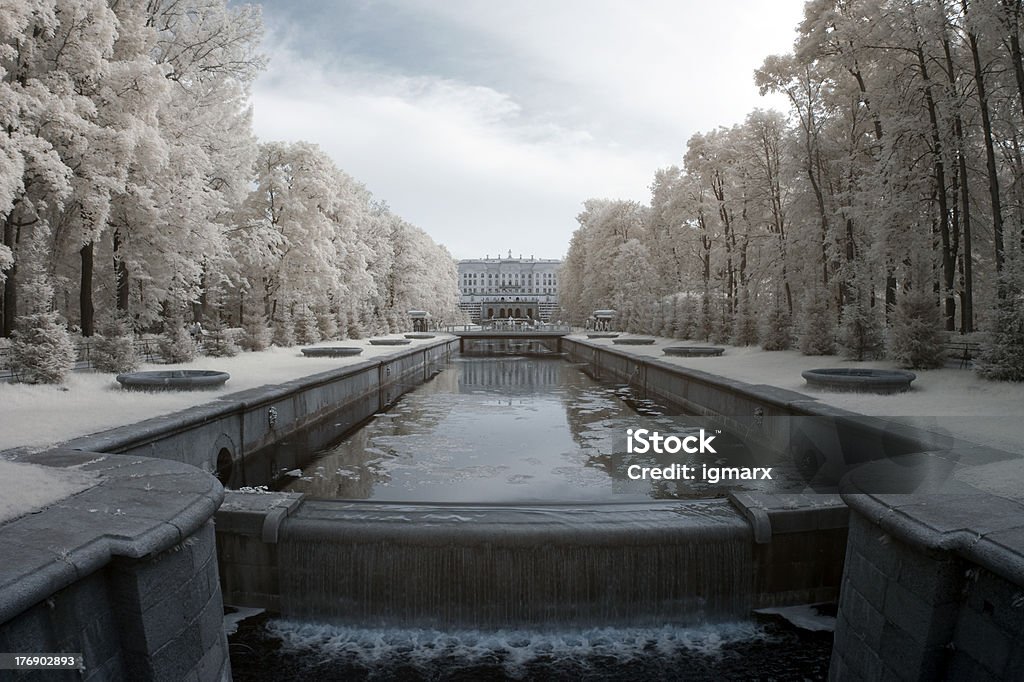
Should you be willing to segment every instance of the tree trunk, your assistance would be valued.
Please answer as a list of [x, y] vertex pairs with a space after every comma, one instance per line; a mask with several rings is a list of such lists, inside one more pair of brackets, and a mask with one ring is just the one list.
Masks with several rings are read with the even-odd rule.
[[1007, 26], [1009, 37], [1009, 49], [1021, 107], [1021, 114], [1024, 115], [1024, 63], [1019, 36], [1019, 21], [1022, 9], [1022, 0], [1003, 0], [1003, 4], [1007, 14]]
[[[0, 326], [0, 334], [4, 337], [11, 337], [15, 329], [15, 323], [17, 316], [17, 275], [18, 265], [16, 259], [11, 266], [5, 273], [3, 300], [3, 311], [2, 326]], [[17, 242], [17, 227], [13, 220], [9, 217], [4, 221], [3, 242], [13, 253]]]
[[945, 329], [952, 332], [955, 328], [956, 305], [954, 295], [956, 255], [954, 251], [950, 226], [943, 152], [936, 109], [922, 46], [918, 43], [917, 52], [918, 64], [925, 87], [925, 96], [931, 130], [932, 150], [934, 157], [933, 169], [935, 184], [935, 194], [938, 205], [939, 230], [942, 247], [941, 256], [942, 267], [941, 296], [944, 309]]
[[127, 313], [129, 306], [129, 273], [124, 259], [120, 254], [121, 244], [121, 238], [119, 230], [115, 230], [113, 234], [114, 265], [116, 298], [116, 306], [118, 311]]
[[[1003, 226], [998, 175], [994, 147], [990, 112], [983, 68], [978, 47], [977, 35], [969, 29], [967, 35], [973, 62], [975, 81], [982, 122], [990, 198], [991, 199], [996, 273], [1002, 272], [1004, 260]], [[963, 0], [962, 5], [966, 15], [967, 9], [967, 0]]]
[[94, 333], [94, 320], [95, 314], [93, 296], [94, 246], [94, 242], [90, 242], [82, 247], [80, 251], [81, 267], [80, 296], [80, 324], [83, 337], [91, 337]]
[[[963, 124], [959, 111], [955, 109], [953, 119], [954, 136], [957, 144], [957, 175], [959, 182], [961, 227], [963, 238], [962, 264], [963, 276], [963, 291], [961, 303], [961, 333], [973, 332], [973, 294], [972, 231], [970, 209], [970, 195], [964, 146]], [[947, 77], [951, 91], [956, 91], [956, 74], [951, 54], [952, 50], [948, 38], [943, 34], [943, 46]]]

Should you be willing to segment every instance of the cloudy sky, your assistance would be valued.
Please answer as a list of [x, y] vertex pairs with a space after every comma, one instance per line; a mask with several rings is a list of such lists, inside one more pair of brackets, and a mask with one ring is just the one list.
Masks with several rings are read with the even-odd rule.
[[649, 200], [649, 185], [657, 168], [681, 162], [687, 139], [695, 132], [738, 123], [755, 107], [785, 107], [779, 99], [759, 97], [752, 74], [767, 55], [790, 50], [804, 0], [267, 0], [262, 3], [267, 34], [263, 49], [271, 61], [254, 88], [255, 128], [261, 140], [307, 140], [318, 143], [343, 168], [406, 219], [422, 228], [459, 258], [504, 254], [557, 258], [564, 255], [583, 200], [592, 197]]

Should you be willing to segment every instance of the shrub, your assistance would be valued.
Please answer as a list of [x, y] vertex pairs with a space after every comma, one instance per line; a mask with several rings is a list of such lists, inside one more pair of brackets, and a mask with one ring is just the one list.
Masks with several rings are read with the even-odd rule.
[[195, 341], [180, 318], [172, 317], [165, 320], [163, 333], [158, 342], [159, 351], [166, 362], [171, 363], [181, 363], [190, 362], [195, 359], [198, 349]]
[[45, 276], [37, 275], [28, 281], [26, 289], [32, 293], [26, 302], [29, 313], [18, 318], [12, 346], [12, 368], [18, 381], [26, 383], [42, 383], [53, 384], [62, 383], [76, 362], [77, 353], [66, 326], [61, 322], [57, 313], [50, 310], [53, 297], [53, 290]]
[[1024, 257], [1019, 257], [1015, 260], [1008, 260], [999, 281], [1001, 295], [991, 317], [991, 329], [987, 342], [983, 343], [977, 364], [977, 374], [989, 379], [1007, 381], [1024, 381]]
[[854, 360], [871, 360], [880, 358], [884, 356], [885, 343], [884, 330], [876, 309], [862, 301], [845, 305], [843, 309], [842, 320], [839, 331], [839, 347], [844, 357]]
[[206, 337], [203, 342], [205, 351], [208, 355], [216, 357], [232, 357], [238, 354], [241, 350], [219, 316], [215, 316], [209, 324]]
[[317, 322], [316, 316], [309, 306], [303, 305], [296, 316], [294, 324], [295, 338], [298, 343], [307, 344], [317, 343], [321, 340], [320, 333]]
[[118, 373], [129, 372], [137, 368], [139, 364], [139, 358], [134, 345], [134, 337], [129, 323], [123, 315], [114, 314], [109, 316], [100, 324], [99, 333], [92, 342], [92, 350], [90, 356], [93, 366], [101, 372]]
[[892, 310], [890, 324], [890, 356], [902, 366], [910, 368], [931, 368], [943, 366], [945, 358], [945, 335], [938, 297], [932, 289], [933, 269], [922, 259], [913, 264], [912, 279]]
[[835, 355], [834, 325], [828, 304], [827, 292], [819, 288], [808, 289], [804, 300], [799, 337], [799, 347], [802, 354], [807, 355]]
[[776, 351], [787, 350], [792, 347], [792, 321], [787, 309], [781, 299], [777, 297], [765, 321], [762, 336], [762, 348], [767, 351]]
[[255, 306], [250, 306], [244, 310], [242, 324], [242, 334], [239, 340], [241, 346], [245, 349], [251, 351], [261, 351], [270, 346], [272, 339], [272, 335], [264, 314]]

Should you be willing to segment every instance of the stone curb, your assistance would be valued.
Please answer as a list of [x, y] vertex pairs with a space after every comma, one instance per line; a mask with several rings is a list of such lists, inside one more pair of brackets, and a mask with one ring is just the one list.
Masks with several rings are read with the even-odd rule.
[[[848, 474], [841, 498], [847, 505], [899, 539], [930, 549], [953, 552], [986, 568], [1016, 585], [1024, 585], [1024, 505], [965, 485], [956, 486], [929, 494], [876, 495], [860, 492], [856, 487], [857, 478], [871, 473], [878, 463], [869, 463]], [[623, 349], [595, 343], [585, 339], [569, 338], [569, 342], [611, 354], [640, 365], [656, 366], [686, 378], [724, 388], [803, 416], [841, 419], [844, 424], [878, 434], [924, 453], [922, 457], [945, 461], [948, 466], [953, 467], [972, 461], [994, 461], [1014, 458], [1014, 454], [883, 418], [864, 415], [823, 403], [811, 396], [766, 385], [754, 385], [667, 362], [660, 358], [633, 354]], [[757, 538], [769, 537], [772, 532], [772, 515], [741, 495], [729, 495], [731, 499], [750, 521]], [[913, 515], [922, 511], [913, 507], [929, 501], [946, 515], [956, 515], [967, 519], [963, 528], [939, 530]], [[1006, 505], [1005, 515], [1008, 520], [1005, 527], [984, 529], [985, 523], [991, 522], [991, 515], [978, 513], [979, 500], [988, 500], [997, 505]], [[927, 453], [937, 441], [944, 444], [943, 452]], [[903, 505], [886, 502], [886, 498], [901, 498]]]
[[224, 496], [223, 488], [215, 478], [194, 467], [177, 462], [63, 449], [23, 455], [17, 461], [61, 468], [74, 467], [98, 473], [101, 480], [97, 485], [37, 512], [20, 517], [0, 526], [0, 540], [9, 559], [0, 564], [0, 623], [6, 622], [59, 590], [107, 565], [113, 557], [140, 559], [173, 547], [194, 533], [213, 516]]
[[[129, 447], [137, 447], [227, 415], [274, 402], [297, 392], [331, 383], [373, 367], [383, 366], [402, 356], [455, 342], [455, 337], [446, 337], [410, 348], [403, 348], [394, 352], [322, 372], [290, 380], [286, 382], [249, 389], [221, 396], [211, 402], [193, 406], [171, 414], [154, 417], [135, 423], [117, 427], [100, 433], [75, 438], [64, 443], [61, 447], [77, 450], [104, 452], [123, 450]], [[20, 451], [16, 449], [0, 454], [7, 455]]]

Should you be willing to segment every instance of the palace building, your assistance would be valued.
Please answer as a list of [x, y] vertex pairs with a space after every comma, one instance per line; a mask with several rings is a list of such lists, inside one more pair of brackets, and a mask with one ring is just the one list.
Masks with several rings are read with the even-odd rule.
[[458, 264], [460, 299], [460, 308], [466, 312], [475, 324], [495, 319], [519, 318], [550, 322], [558, 306], [558, 272], [562, 261], [553, 259], [513, 258], [510, 251], [507, 257], [503, 257], [461, 260]]

